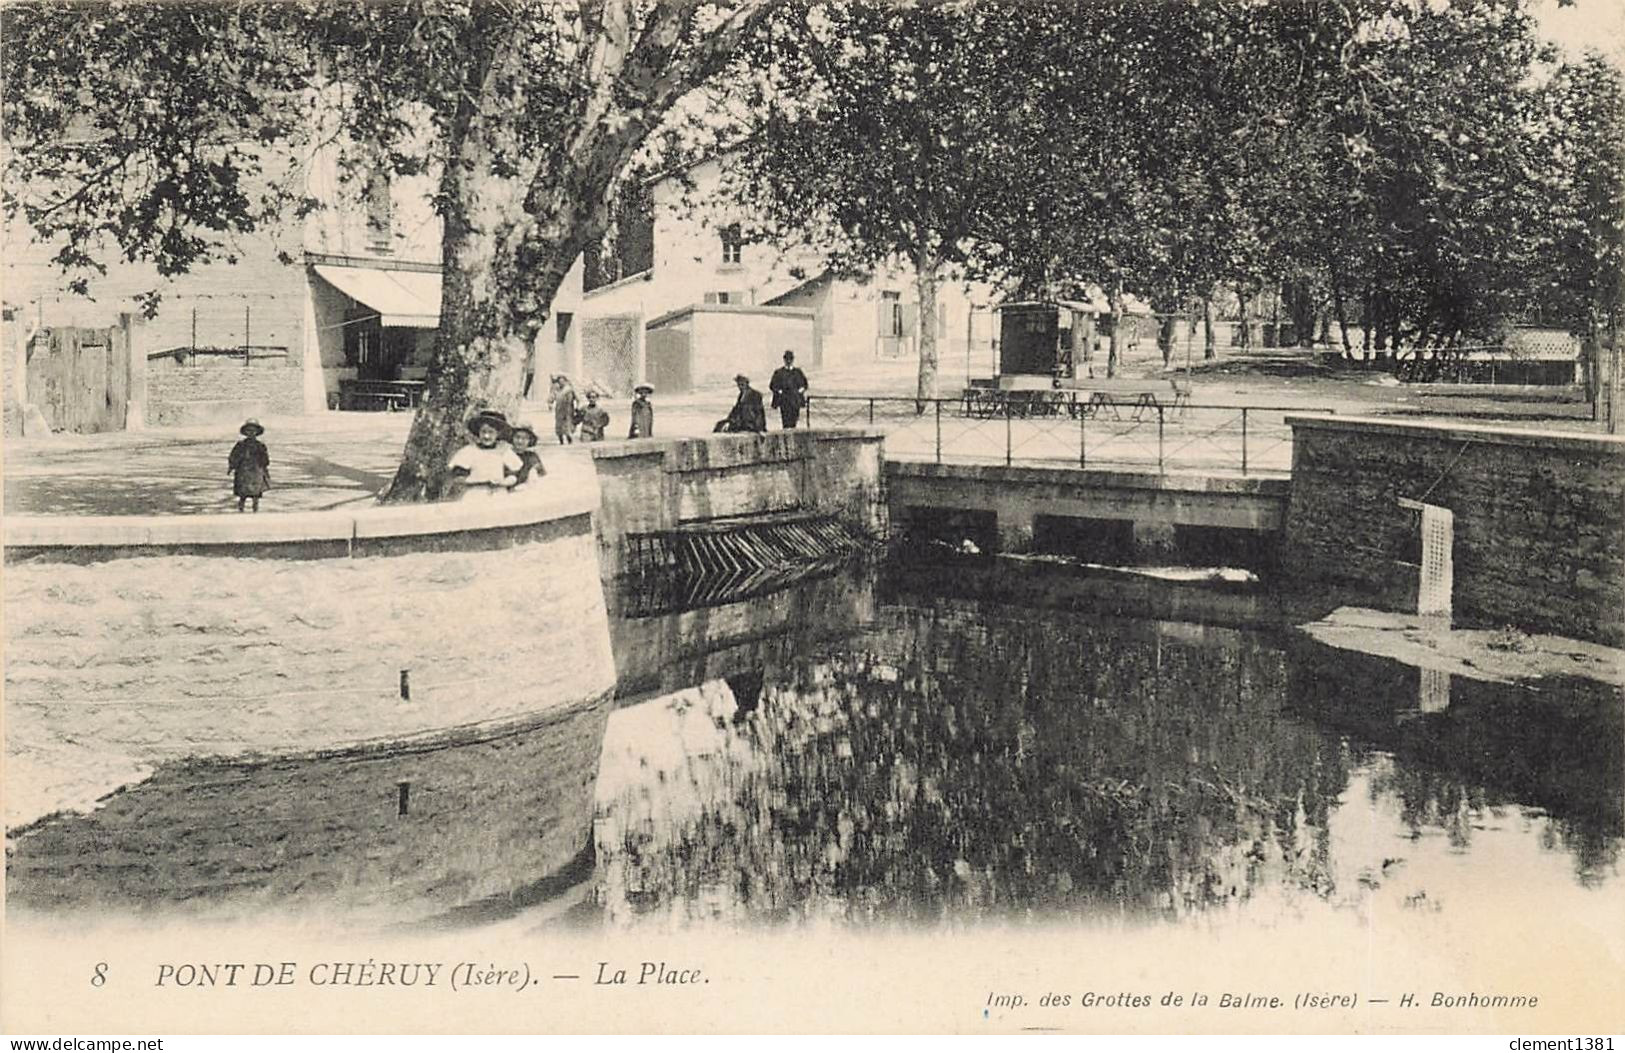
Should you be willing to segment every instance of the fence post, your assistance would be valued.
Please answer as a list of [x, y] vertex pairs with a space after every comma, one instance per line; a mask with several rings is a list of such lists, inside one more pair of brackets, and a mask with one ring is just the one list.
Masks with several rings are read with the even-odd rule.
[[874, 423], [874, 404], [875, 400], [872, 396], [868, 401], [868, 420], [871, 427]]
[[1242, 436], [1241, 469], [1243, 475], [1247, 474], [1248, 464], [1247, 448], [1248, 432], [1248, 408], [1244, 405], [1241, 409], [1241, 428]]
[[813, 415], [813, 397], [809, 395], [805, 397], [806, 419], [806, 426], [811, 429], [813, 425], [812, 417]]
[[935, 439], [936, 463], [942, 463], [942, 442], [941, 419], [942, 402], [941, 399], [935, 399]]
[[1158, 463], [1159, 473], [1165, 471], [1164, 454], [1164, 411], [1163, 406], [1159, 403], [1157, 407], [1158, 419]]
[[251, 354], [251, 305], [245, 303], [245, 325], [244, 358], [245, 368], [249, 367]]
[[1080, 427], [1080, 453], [1079, 462], [1080, 468], [1086, 468], [1086, 430], [1087, 414], [1080, 410], [1078, 416]]
[[1006, 431], [1006, 466], [1010, 466], [1013, 462], [1013, 449], [1011, 425], [1012, 411], [1012, 403], [1006, 398], [1005, 403]]

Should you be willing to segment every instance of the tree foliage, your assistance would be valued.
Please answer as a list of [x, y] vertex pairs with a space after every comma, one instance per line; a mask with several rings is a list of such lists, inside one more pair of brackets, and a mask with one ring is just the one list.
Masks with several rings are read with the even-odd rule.
[[511, 409], [519, 397], [524, 359], [567, 272], [585, 245], [603, 235], [613, 186], [680, 98], [715, 74], [773, 10], [768, 0], [427, 0], [361, 5], [335, 0], [222, 4], [12, 3], [3, 12], [8, 208], [31, 220], [40, 236], [66, 239], [60, 262], [95, 268], [103, 237], [116, 239], [128, 259], [152, 259], [167, 274], [228, 251], [229, 234], [256, 229], [311, 203], [267, 172], [269, 152], [324, 141], [339, 151], [345, 167], [432, 176], [435, 206], [443, 222], [441, 323], [429, 375], [429, 394], [415, 421], [390, 495], [399, 500], [438, 494], [447, 455], [474, 407]]
[[[1089, 286], [1135, 293], [1170, 313], [1231, 285], [1247, 300], [1284, 291], [1303, 340], [1322, 310], [1362, 322], [1382, 347], [1450, 346], [1490, 336], [1503, 321], [1559, 305], [1569, 293], [1599, 303], [1620, 262], [1599, 246], [1617, 229], [1619, 84], [1616, 70], [1600, 59], [1554, 68], [1522, 0], [1427, 4], [1416, 0], [1220, 0], [1192, 5], [1120, 0], [1078, 5], [1057, 0], [995, 5], [966, 0], [889, 9], [856, 3], [819, 7], [802, 31], [818, 42], [809, 59], [753, 97], [757, 124], [743, 164], [758, 199], [779, 224], [798, 226], [840, 259], [909, 258], [935, 244], [965, 272], [1002, 281], [1017, 295], [1077, 296]], [[1571, 324], [1586, 312], [1560, 307]]]
[[1329, 302], [1344, 322], [1357, 317], [1381, 347], [1457, 346], [1535, 308], [1554, 310], [1578, 330], [1617, 307], [1621, 290], [1621, 86], [1619, 70], [1596, 58], [1560, 65], [1537, 44], [1525, 0], [1209, 0], [1205, 2], [996, 0], [414, 0], [361, 6], [339, 0], [61, 4], [30, 0], [0, 7], [7, 209], [53, 243], [79, 289], [115, 253], [170, 274], [235, 252], [234, 239], [312, 209], [296, 163], [319, 146], [337, 151], [344, 172], [430, 176], [443, 225], [443, 310], [426, 403], [415, 422], [392, 493], [399, 498], [437, 494], [446, 454], [473, 407], [513, 408], [528, 351], [572, 262], [605, 233], [617, 183], [699, 86], [727, 88], [698, 124], [735, 130], [737, 191], [773, 237], [802, 236], [847, 270], [902, 258], [917, 271], [922, 308], [920, 394], [935, 394], [934, 290], [948, 274], [998, 279], [1024, 295], [1073, 295], [1099, 284], [1119, 308], [1130, 291], [1169, 311], [1230, 285], [1247, 300], [1285, 287], [1301, 322]]
[[936, 289], [939, 282], [968, 266], [976, 217], [986, 198], [1018, 189], [1004, 176], [1000, 153], [1010, 121], [1006, 61], [998, 31], [1002, 8], [992, 4], [896, 4], [861, 2], [804, 6], [764, 51], [742, 57], [756, 72], [738, 79], [746, 145], [730, 153], [728, 183], [775, 238], [816, 244], [837, 271], [865, 273], [893, 261], [905, 261], [917, 275], [920, 314], [920, 397], [936, 395]]

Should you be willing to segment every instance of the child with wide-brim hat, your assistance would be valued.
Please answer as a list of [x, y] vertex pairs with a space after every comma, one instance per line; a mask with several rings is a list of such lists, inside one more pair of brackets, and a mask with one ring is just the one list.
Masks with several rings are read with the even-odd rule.
[[648, 396], [653, 394], [654, 388], [646, 383], [635, 386], [634, 390], [635, 396], [630, 409], [629, 439], [648, 438], [653, 436], [653, 409]]
[[239, 433], [245, 437], [235, 444], [228, 458], [228, 472], [233, 478], [233, 493], [237, 497], [238, 511], [243, 512], [248, 502], [252, 502], [252, 511], [258, 512], [260, 497], [270, 488], [268, 448], [257, 438], [266, 430], [256, 419], [250, 418], [240, 426]]
[[540, 438], [534, 428], [528, 424], [521, 423], [514, 426], [511, 431], [509, 441], [522, 463], [516, 475], [515, 488], [523, 487], [528, 483], [545, 475], [546, 471], [539, 454], [534, 449]]
[[487, 424], [491, 425], [497, 433], [497, 441], [507, 441], [512, 427], [503, 413], [494, 410], [482, 409], [467, 421], [467, 427], [470, 433], [478, 438], [481, 428]]
[[513, 428], [501, 412], [486, 409], [478, 411], [466, 424], [475, 441], [458, 449], [449, 460], [447, 466], [452, 477], [461, 481], [470, 493], [493, 493], [505, 491], [514, 484], [515, 475], [522, 466], [521, 460], [506, 440]]

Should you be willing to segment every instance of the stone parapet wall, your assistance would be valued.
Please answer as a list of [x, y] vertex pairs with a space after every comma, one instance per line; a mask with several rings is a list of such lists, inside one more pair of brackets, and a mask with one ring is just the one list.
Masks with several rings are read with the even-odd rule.
[[621, 575], [625, 562], [624, 546], [628, 535], [656, 533], [690, 523], [793, 511], [818, 512], [838, 518], [859, 533], [879, 537], [885, 528], [882, 433], [859, 429], [806, 429], [758, 434], [731, 434], [692, 439], [654, 439], [594, 444], [593, 461], [603, 495], [597, 518], [600, 568], [607, 582]]
[[5, 523], [9, 548], [4, 580], [8, 901], [19, 909], [79, 906], [249, 915], [266, 903], [362, 921], [432, 917], [508, 896], [567, 870], [588, 843], [594, 778], [615, 672], [591, 529], [595, 491], [329, 513], [249, 516], [14, 518]]
[[1333, 584], [1391, 608], [1414, 610], [1418, 576], [1417, 513], [1398, 504], [1403, 498], [1441, 506], [1454, 512], [1454, 608], [1458, 620], [1558, 633], [1618, 646], [1625, 642], [1625, 439], [1601, 435], [1341, 417], [1294, 417], [1294, 469], [1283, 556], [1287, 573], [1302, 582]]
[[147, 372], [146, 422], [155, 426], [177, 426], [216, 423], [240, 423], [248, 417], [296, 414], [323, 407], [305, 407], [302, 370], [279, 362], [274, 365], [257, 364], [249, 369], [238, 362], [235, 366], [215, 363], [206, 366], [160, 367], [155, 364]]
[[814, 455], [808, 465], [808, 491], [814, 507], [876, 537], [884, 537], [888, 531], [888, 509], [886, 500], [884, 446], [874, 433], [858, 430], [821, 429], [808, 431], [814, 442]]
[[[1133, 524], [1137, 537], [1156, 530], [1171, 540], [1176, 527], [1204, 526], [1271, 536], [1280, 530], [1289, 481], [1278, 475], [1224, 475], [1200, 473], [1117, 471], [1063, 467], [1011, 467], [995, 465], [893, 461], [886, 464], [887, 496], [894, 535], [905, 536], [917, 527], [963, 512], [995, 520], [998, 552], [1030, 551], [1039, 517], [1119, 521]], [[1167, 548], [1147, 541], [1139, 549]], [[1157, 554], [1146, 550], [1139, 555], [1151, 559]]]

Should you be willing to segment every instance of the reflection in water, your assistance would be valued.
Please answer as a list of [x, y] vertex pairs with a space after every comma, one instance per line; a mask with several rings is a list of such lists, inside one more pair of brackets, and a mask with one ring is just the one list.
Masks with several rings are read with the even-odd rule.
[[1407, 909], [1442, 903], [1461, 876], [1420, 842], [1437, 838], [1453, 852], [1490, 859], [1560, 854], [1570, 862], [1547, 880], [1579, 890], [1618, 880], [1621, 719], [1618, 691], [1567, 683], [1538, 692], [1456, 678], [1442, 685], [1396, 663], [1314, 645], [1287, 631], [1217, 627], [902, 596], [845, 636], [818, 635], [796, 617], [778, 624], [772, 647], [758, 641], [749, 662], [619, 710], [610, 720], [598, 791], [599, 900], [608, 922], [868, 920], [947, 923], [1053, 917], [1180, 917], [1230, 904], [1308, 897], [1337, 905], [1393, 890]]
[[1478, 833], [1508, 815], [1537, 817], [1541, 843], [1569, 852], [1580, 884], [1593, 887], [1616, 875], [1625, 822], [1625, 734], [1622, 730], [1620, 691], [1582, 678], [1547, 678], [1532, 688], [1450, 677], [1442, 700], [1427, 671], [1297, 638], [1290, 642], [1293, 673], [1290, 695], [1301, 718], [1347, 737], [1359, 763], [1380, 755], [1394, 758], [1374, 779], [1374, 791], [1401, 802], [1400, 820], [1412, 838], [1431, 831], [1445, 834], [1453, 846], [1468, 850]]
[[104, 911], [121, 915], [172, 915], [211, 920], [262, 920], [270, 915], [366, 928], [497, 917], [580, 886], [591, 877], [588, 837], [598, 754], [610, 701], [601, 697], [570, 709], [497, 727], [456, 729], [433, 739], [281, 758], [201, 759], [163, 764], [152, 776], [109, 797], [90, 814], [60, 814], [7, 834], [7, 909], [12, 912]]
[[867, 573], [844, 573], [724, 606], [614, 624], [619, 697], [509, 727], [449, 732], [443, 740], [296, 757], [170, 763], [82, 815], [58, 815], [7, 834], [8, 907], [21, 913], [96, 910], [222, 919], [279, 914], [356, 926], [529, 924], [562, 916], [609, 925], [786, 922], [971, 924], [983, 920], [1206, 918], [1218, 912], [1389, 905], [1448, 917], [1498, 910], [1538, 911], [1618, 888], [1625, 779], [1620, 692], [1591, 682], [1547, 680], [1528, 688], [1427, 674], [1392, 661], [1324, 646], [1273, 624], [1258, 596], [1244, 596], [1046, 579], [1045, 605], [1002, 598], [938, 598], [943, 586], [979, 590], [1000, 578], [915, 578], [915, 591], [881, 591]]

